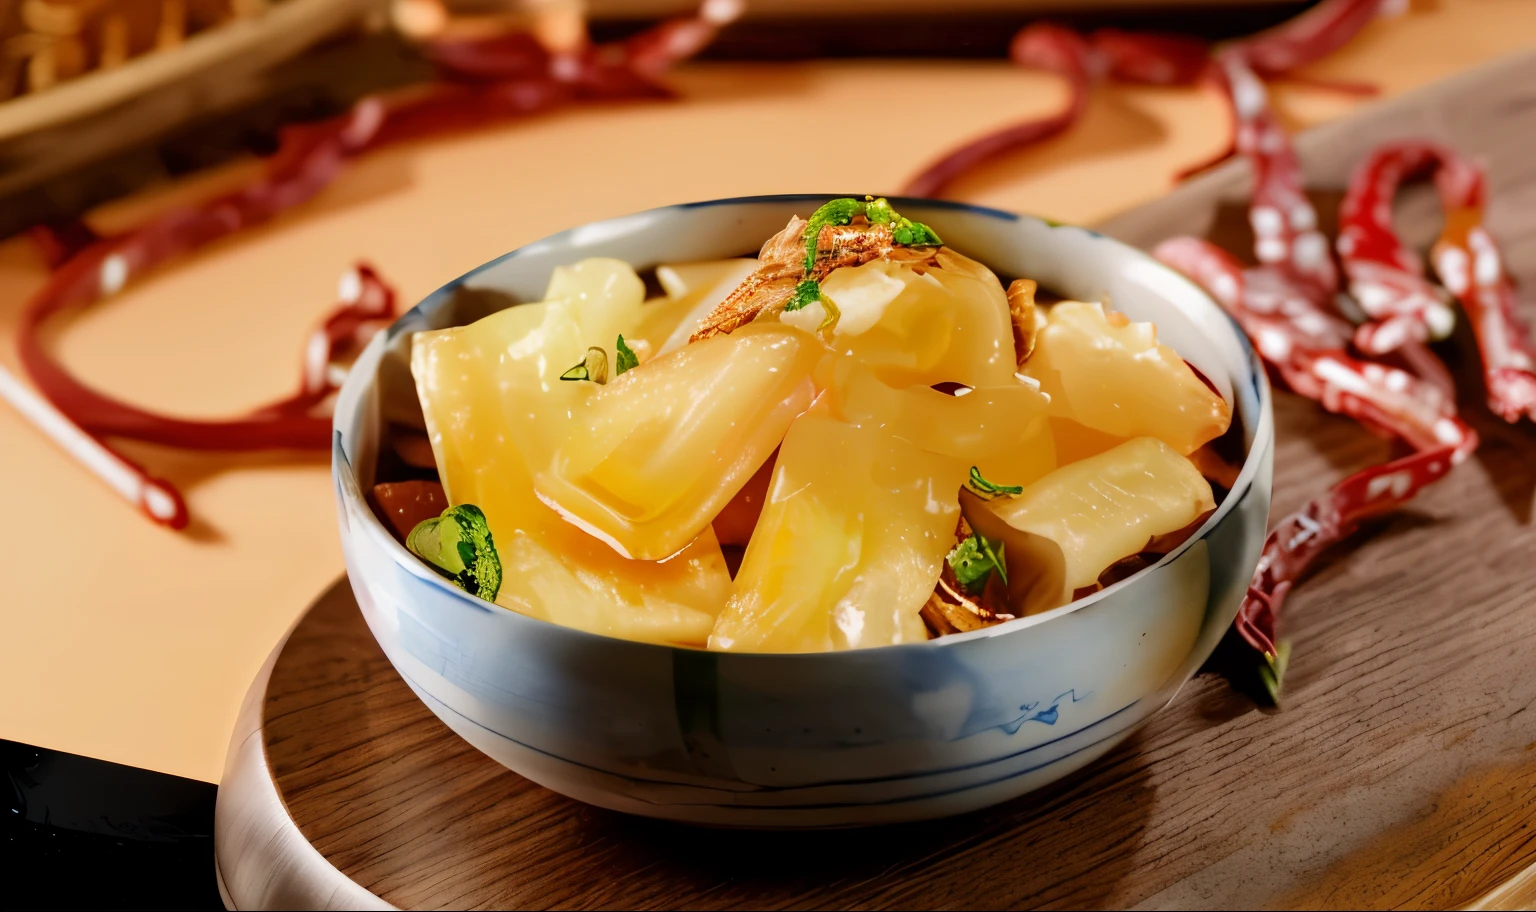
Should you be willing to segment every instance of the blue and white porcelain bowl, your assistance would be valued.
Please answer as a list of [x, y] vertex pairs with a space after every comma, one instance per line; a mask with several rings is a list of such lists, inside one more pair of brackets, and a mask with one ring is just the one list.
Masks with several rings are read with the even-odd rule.
[[1270, 502], [1273, 444], [1270, 394], [1262, 368], [1239, 330], [1199, 288], [1135, 249], [1090, 231], [994, 210], [926, 200], [892, 200], [902, 213], [932, 225], [950, 245], [1006, 276], [1026, 276], [1069, 298], [1106, 301], [1135, 320], [1147, 320], [1232, 403], [1244, 429], [1247, 456], [1234, 489], [1196, 535], [1155, 566], [1066, 607], [970, 633], [914, 644], [807, 655], [717, 653], [623, 641], [552, 625], [473, 598], [436, 575], [396, 542], [371, 512], [362, 493], [371, 488], [381, 429], [390, 421], [421, 424], [407, 365], [411, 333], [464, 323], [513, 302], [538, 300], [554, 267], [592, 256], [617, 257], [637, 267], [750, 254], [795, 214], [807, 215], [830, 196], [755, 197], [675, 206], [575, 228], [507, 254], [436, 291], [372, 343], [350, 373], [336, 407], [333, 469], [346, 567], [367, 624], [409, 687], [455, 732], [509, 769], [569, 797], [615, 810], [701, 824], [752, 827], [846, 827], [946, 816], [996, 804], [1061, 778], [1102, 756], [1174, 697], [1231, 625], [1260, 554]]

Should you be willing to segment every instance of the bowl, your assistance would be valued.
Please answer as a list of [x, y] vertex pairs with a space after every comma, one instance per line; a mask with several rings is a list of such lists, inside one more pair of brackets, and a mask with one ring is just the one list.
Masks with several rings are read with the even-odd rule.
[[1106, 301], [1135, 320], [1154, 320], [1161, 336], [1212, 381], [1241, 419], [1247, 455], [1235, 486], [1198, 533], [1152, 567], [1070, 605], [974, 632], [918, 643], [822, 654], [737, 654], [625, 641], [565, 628], [476, 599], [441, 578], [397, 543], [365, 503], [386, 426], [423, 424], [408, 367], [411, 333], [465, 323], [508, 305], [540, 299], [553, 267], [591, 256], [617, 257], [636, 266], [750, 254], [796, 214], [807, 215], [831, 196], [797, 195], [745, 198], [667, 207], [575, 228], [511, 252], [437, 290], [372, 341], [351, 371], [336, 405], [333, 474], [346, 568], [364, 619], [392, 664], [420, 699], [457, 734], [514, 772], [571, 798], [623, 812], [700, 824], [741, 827], [849, 827], [948, 816], [999, 803], [1061, 778], [1102, 756], [1167, 703], [1208, 657], [1234, 619], [1261, 551], [1271, 496], [1273, 434], [1270, 395], [1264, 372], [1241, 331], [1203, 291], [1145, 254], [1093, 231], [985, 208], [930, 200], [892, 199], [902, 214], [929, 223], [952, 246], [1006, 276], [1026, 276], [1067, 297]]

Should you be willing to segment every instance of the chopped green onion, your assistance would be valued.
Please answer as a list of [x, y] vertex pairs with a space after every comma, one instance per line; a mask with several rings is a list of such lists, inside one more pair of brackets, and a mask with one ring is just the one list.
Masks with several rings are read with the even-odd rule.
[[606, 353], [602, 348], [593, 346], [589, 348], [583, 361], [570, 368], [560, 375], [560, 381], [589, 381], [604, 385], [608, 378], [608, 363]]
[[991, 482], [983, 477], [976, 466], [971, 466], [970, 477], [968, 484], [977, 494], [989, 499], [1004, 495], [1015, 496], [1022, 493], [1024, 487], [1016, 485], [1001, 485]]
[[829, 201], [814, 211], [807, 223], [803, 236], [807, 250], [805, 262], [805, 271], [808, 275], [812, 270], [814, 265], [820, 233], [825, 226], [849, 225], [854, 217], [865, 213], [865, 203], [851, 198], [842, 198]]
[[446, 509], [440, 516], [421, 521], [407, 536], [407, 548], [443, 575], [470, 594], [493, 602], [501, 583], [502, 569], [484, 513], [474, 504], [460, 504]]
[[[855, 216], [864, 215], [871, 224], [891, 225], [893, 241], [900, 246], [942, 246], [942, 241], [932, 228], [922, 223], [913, 221], [897, 213], [886, 199], [866, 196], [864, 201], [847, 198], [831, 200], [817, 209], [808, 220], [803, 236], [806, 248], [805, 271], [808, 276], [814, 268], [821, 231], [824, 227], [850, 224]], [[794, 310], [808, 305], [806, 301], [785, 309]]]
[[995, 570], [1004, 584], [1008, 583], [1004, 554], [1004, 543], [989, 539], [979, 534], [973, 534], [957, 545], [948, 555], [946, 559], [954, 573], [956, 579], [968, 594], [977, 595], [984, 590], [989, 575]]
[[784, 304], [784, 310], [790, 312], [797, 311], [821, 301], [822, 297], [819, 283], [811, 279], [806, 279], [798, 284], [792, 297]]
[[941, 246], [942, 242], [936, 233], [927, 225], [901, 218], [898, 223], [893, 226], [893, 239], [899, 246]]
[[624, 338], [622, 334], [617, 337], [616, 350], [616, 376], [621, 375], [628, 370], [636, 367], [640, 364], [638, 357], [625, 342]]

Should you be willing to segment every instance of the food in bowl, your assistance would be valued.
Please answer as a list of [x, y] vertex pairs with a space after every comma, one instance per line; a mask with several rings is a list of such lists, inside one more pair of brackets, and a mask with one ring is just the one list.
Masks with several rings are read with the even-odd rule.
[[[1045, 414], [1046, 432], [978, 421], [977, 433], [1000, 435], [1002, 455], [954, 459], [906, 439], [958, 408], [997, 408], [985, 383], [905, 384], [881, 378], [892, 370], [922, 370], [916, 355], [840, 379], [835, 358], [811, 371], [812, 404], [683, 554], [668, 561], [622, 555], [545, 504], [487, 374], [516, 365], [466, 357], [461, 370], [480, 384], [453, 393], [452, 404], [490, 412], [496, 423], [463, 425], [480, 437], [445, 453], [484, 492], [535, 505], [527, 526], [502, 521], [490, 500], [463, 493], [440, 471], [412, 368], [417, 336], [523, 310], [544, 337], [587, 314], [562, 304], [542, 309], [552, 278], [591, 260], [622, 261], [640, 280], [641, 328], [576, 340], [540, 374], [540, 390], [586, 389], [589, 398], [639, 380], [671, 354], [775, 322], [740, 295], [737, 327], [691, 343], [703, 320], [752, 275], [780, 301], [806, 281], [793, 261], [759, 273], [762, 248], [794, 218], [816, 211], [828, 196], [773, 196], [674, 205], [574, 228], [516, 249], [447, 283], [376, 338], [352, 369], [336, 403], [333, 472], [342, 550], [359, 609], [393, 668], [449, 729], [515, 773], [577, 800], [637, 815], [731, 827], [848, 827], [947, 816], [1002, 802], [1083, 769], [1169, 703], [1229, 631], [1265, 542], [1274, 434], [1264, 369], [1238, 329], [1207, 294], [1146, 255], [1087, 229], [939, 200], [892, 200], [894, 209], [933, 228], [939, 247], [890, 245], [892, 261], [946, 248], [991, 269], [1007, 300], [1010, 355], [1028, 368], [1060, 299], [1099, 303], [1109, 327], [1155, 322], [1158, 339], [1212, 384], [1232, 410], [1228, 431], [1185, 455], [1176, 439], [1162, 444], [1195, 466], [1218, 506], [1195, 531], [1146, 541], [1146, 550], [1114, 561], [1089, 595], [1014, 572], [1019, 557], [1062, 547], [1037, 531], [999, 531], [1004, 503], [1044, 509], [1031, 486], [1136, 439]], [[813, 627], [792, 646], [706, 648], [781, 500], [791, 544], [833, 541], [847, 568], [812, 605]], [[814, 610], [862, 607], [864, 646], [879, 643], [894, 591], [915, 576], [875, 546], [904, 540], [903, 475], [948, 459], [951, 489], [933, 488], [940, 512], [956, 511], [918, 613], [923, 639], [874, 648], [820, 649], [839, 635], [834, 618]], [[420, 520], [472, 503], [483, 516], [502, 575], [494, 603], [405, 546]], [[1001, 562], [1008, 588], [1072, 602], [1020, 618], [981, 617]], [[1049, 436], [1038, 480], [1012, 479], [995, 470], [1001, 458], [1042, 457], [1018, 439]], [[884, 449], [830, 450], [840, 435], [863, 441], [893, 394], [904, 410], [891, 414]], [[664, 439], [627, 438], [636, 472], [668, 454]], [[923, 323], [923, 358], [945, 353], [955, 321]], [[839, 484], [828, 507], [784, 497], [826, 476]], [[846, 342], [857, 308], [829, 294]], [[962, 605], [938, 590], [941, 577], [954, 588], [981, 583]], [[971, 546], [956, 551], [959, 517], [974, 514]], [[952, 634], [929, 604], [935, 594], [956, 613]], [[817, 318], [809, 335], [828, 348], [812, 302], [788, 313]], [[788, 473], [797, 439], [816, 457]], [[838, 291], [838, 268], [815, 277], [820, 291]], [[621, 333], [636, 365], [618, 373]], [[878, 313], [877, 325], [906, 305], [897, 295]], [[676, 491], [697, 491], [687, 471], [670, 481]], [[547, 459], [559, 437], [530, 437]]]
[[1146, 323], [1132, 322], [1102, 302], [1046, 301], [1028, 276], [1003, 280], [882, 200], [834, 199], [770, 237], [757, 257], [658, 266], [655, 295], [629, 263], [589, 257], [555, 269], [541, 302], [507, 308], [464, 326], [415, 333], [410, 361], [442, 496], [422, 492], [421, 480], [376, 485], [373, 502], [415, 555], [474, 596], [545, 621], [625, 639], [727, 651], [794, 653], [893, 645], [977, 630], [1057, 608], [1149, 566], [1194, 533], [1216, 507], [1243, 456], [1230, 404]]

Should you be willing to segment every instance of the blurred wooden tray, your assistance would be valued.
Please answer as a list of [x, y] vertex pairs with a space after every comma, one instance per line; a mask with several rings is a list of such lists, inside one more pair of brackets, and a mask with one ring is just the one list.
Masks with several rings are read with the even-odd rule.
[[233, 21], [194, 36], [176, 50], [145, 53], [114, 69], [92, 72], [41, 92], [23, 95], [0, 104], [0, 142], [80, 118], [175, 82], [188, 79], [212, 80], [227, 77], [236, 70], [261, 69], [297, 54], [318, 41], [361, 19], [367, 12], [382, 5], [376, 0], [283, 0], [270, 6], [262, 16]]
[[[65, 82], [43, 93], [0, 102], [0, 239], [39, 223], [74, 219], [96, 206], [155, 183], [240, 156], [270, 151], [281, 124], [335, 115], [364, 95], [430, 79], [433, 69], [390, 29], [356, 31], [352, 25], [381, 17], [388, 0], [278, 0], [261, 19], [233, 23], [192, 37], [179, 51], [142, 56], [117, 69]], [[941, 8], [913, 2], [767, 0], [749, 3], [743, 20], [727, 28], [701, 56], [713, 60], [797, 60], [835, 58], [1004, 59], [1013, 33], [1042, 14], [1083, 29], [1111, 24], [1123, 28], [1178, 31], [1216, 40], [1247, 34], [1289, 18], [1316, 0], [958, 0]], [[695, 8], [698, 0], [593, 0], [589, 5], [593, 38], [603, 41], [625, 37], [663, 17]], [[489, 14], [529, 0], [448, 0], [450, 8], [465, 14]]]
[[0, 197], [54, 175], [65, 174], [85, 163], [145, 141], [190, 118], [249, 100], [254, 77], [356, 24], [382, 5], [382, 0], [280, 0], [258, 17], [233, 21], [191, 36], [177, 49], [140, 55], [113, 69], [93, 72], [46, 89], [0, 103]]
[[[1536, 886], [1527, 871], [1536, 859], [1536, 705], [1535, 427], [1504, 425], [1485, 411], [1472, 341], [1464, 331], [1446, 346], [1468, 419], [1485, 440], [1477, 456], [1414, 505], [1332, 556], [1291, 599], [1285, 626], [1295, 645], [1284, 712], [1264, 713], [1217, 674], [1203, 674], [1129, 743], [1063, 783], [992, 809], [947, 821], [867, 831], [777, 834], [707, 831], [637, 819], [580, 805], [520, 779], [451, 734], [408, 689], [374, 643], [343, 581], [316, 602], [277, 649], [250, 692], [236, 730], [218, 800], [216, 854], [226, 898], [235, 907], [805, 907], [1532, 907]], [[1297, 143], [1327, 216], [1351, 166], [1375, 143], [1394, 135], [1428, 135], [1481, 154], [1489, 171], [1493, 203], [1488, 222], [1527, 289], [1536, 280], [1536, 52], [1493, 64], [1308, 133]], [[1382, 460], [1390, 445], [1303, 399], [1279, 394], [1275, 510], [1287, 512], [1351, 469]], [[1246, 256], [1246, 165], [1234, 162], [1110, 223], [1106, 229], [1143, 246], [1175, 233], [1204, 232]], [[1428, 239], [1439, 217], [1427, 200], [1410, 196], [1401, 210], [1404, 230]], [[1524, 316], [1536, 320], [1536, 302], [1526, 296]]]

